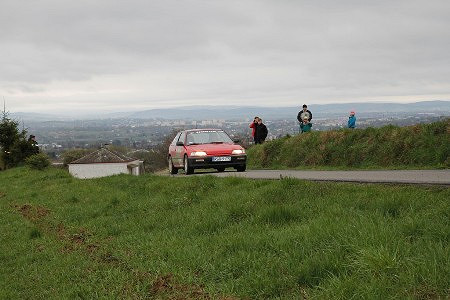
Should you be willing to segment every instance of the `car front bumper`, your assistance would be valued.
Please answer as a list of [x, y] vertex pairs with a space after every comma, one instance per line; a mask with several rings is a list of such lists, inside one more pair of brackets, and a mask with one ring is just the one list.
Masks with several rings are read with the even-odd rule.
[[229, 167], [236, 167], [245, 165], [246, 163], [247, 156], [245, 155], [234, 155], [236, 156], [231, 156], [231, 161], [227, 161], [213, 162], [212, 159], [213, 156], [199, 157], [190, 157], [188, 158], [189, 166], [193, 168], [206, 168]]

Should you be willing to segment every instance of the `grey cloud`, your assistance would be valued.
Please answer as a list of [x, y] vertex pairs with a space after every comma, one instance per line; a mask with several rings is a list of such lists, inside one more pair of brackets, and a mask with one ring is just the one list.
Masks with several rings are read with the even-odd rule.
[[[354, 97], [370, 97], [403, 95], [450, 94], [450, 22], [450, 5], [448, 1], [433, 0], [427, 1], [412, 0], [386, 1], [271, 1], [267, 0], [237, 1], [203, 1], [199, 0], [179, 1], [67, 1], [45, 0], [29, 2], [13, 0], [0, 0], [0, 67], [0, 93], [34, 93], [46, 90], [51, 95], [54, 82], [66, 81], [88, 85], [91, 80], [113, 76], [122, 78], [108, 84], [126, 86], [136, 84], [129, 79], [142, 73], [141, 82], [149, 79], [148, 87], [143, 83], [135, 88], [142, 91], [127, 95], [138, 105], [144, 98], [177, 103], [182, 98], [191, 101], [208, 98], [212, 101], [251, 99], [269, 102], [281, 98], [292, 99], [304, 97], [321, 101]], [[89, 95], [89, 101], [96, 97], [99, 103], [115, 102], [110, 96]], [[155, 86], [161, 90], [157, 95], [154, 91]]]

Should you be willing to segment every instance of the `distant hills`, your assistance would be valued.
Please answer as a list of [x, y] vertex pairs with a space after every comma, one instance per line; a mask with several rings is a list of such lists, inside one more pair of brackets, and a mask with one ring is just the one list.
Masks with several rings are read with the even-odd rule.
[[[132, 112], [99, 113], [94, 117], [93, 115], [72, 117], [67, 116], [33, 113], [12, 113], [11, 116], [16, 119], [27, 121], [55, 121], [81, 119], [226, 119], [230, 120], [235, 119], [239, 119], [252, 118], [257, 115], [265, 119], [286, 119], [295, 118], [303, 103], [299, 103], [299, 105], [294, 107], [270, 107], [248, 106], [189, 106], [174, 108], [154, 109]], [[375, 114], [385, 115], [407, 113], [433, 113], [441, 115], [450, 115], [450, 101], [424, 101], [412, 103], [344, 103], [322, 104], [312, 104], [308, 107], [316, 118], [325, 117], [335, 115], [347, 115], [351, 110], [355, 110], [358, 116], [369, 116]]]
[[[257, 115], [267, 119], [276, 119], [296, 117], [297, 113], [301, 108], [302, 104], [296, 107], [239, 107], [217, 106], [198, 106], [184, 107], [169, 109], [156, 109], [141, 111], [128, 115], [129, 118], [146, 119], [162, 118], [167, 119], [235, 119], [252, 118]], [[394, 103], [351, 103], [314, 105], [314, 103], [308, 107], [316, 117], [324, 117], [327, 115], [347, 115], [351, 110], [355, 110], [358, 114], [387, 113], [416, 113], [420, 112], [429, 113], [445, 113], [450, 115], [450, 101], [429, 101], [425, 102], [420, 102], [404, 104]]]
[[66, 116], [60, 116], [51, 114], [35, 113], [19, 112], [15, 112], [17, 113], [9, 113], [11, 114], [9, 116], [13, 119], [21, 121], [62, 121], [70, 119], [74, 119]]

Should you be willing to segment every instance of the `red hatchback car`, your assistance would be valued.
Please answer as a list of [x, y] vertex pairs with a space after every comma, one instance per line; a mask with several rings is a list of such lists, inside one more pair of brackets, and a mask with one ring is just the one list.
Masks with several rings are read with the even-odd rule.
[[239, 145], [235, 144], [231, 138], [223, 130], [217, 129], [193, 129], [179, 132], [170, 145], [168, 155], [169, 173], [176, 174], [178, 170], [183, 168], [186, 174], [194, 173], [194, 169], [216, 168], [219, 172], [223, 172], [228, 167], [234, 167], [238, 172], [242, 172], [246, 170], [246, 158], [245, 149]]

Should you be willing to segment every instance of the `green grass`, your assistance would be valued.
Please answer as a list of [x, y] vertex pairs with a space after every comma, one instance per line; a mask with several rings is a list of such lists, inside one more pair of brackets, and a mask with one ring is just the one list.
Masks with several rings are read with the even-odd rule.
[[319, 183], [288, 179], [274, 181], [207, 177], [116, 176], [92, 180], [77, 180], [62, 170], [35, 171], [17, 167], [0, 173], [0, 299], [129, 298], [170, 299], [227, 298], [251, 298], [298, 299], [303, 297], [322, 299], [420, 299], [449, 297], [450, 259], [450, 190], [445, 187], [425, 187], [336, 183]]
[[345, 129], [321, 132], [317, 131], [290, 137], [286, 137], [267, 142], [261, 145], [252, 146], [248, 151], [248, 164], [250, 168], [291, 169], [317, 169], [321, 170], [328, 169], [332, 170], [353, 169], [437, 169], [450, 167], [450, 118], [444, 121], [427, 124], [421, 124], [408, 127], [387, 126], [380, 128], [352, 129]]

